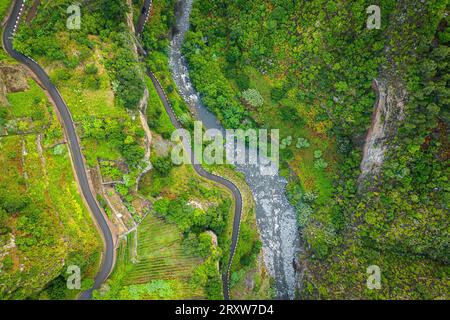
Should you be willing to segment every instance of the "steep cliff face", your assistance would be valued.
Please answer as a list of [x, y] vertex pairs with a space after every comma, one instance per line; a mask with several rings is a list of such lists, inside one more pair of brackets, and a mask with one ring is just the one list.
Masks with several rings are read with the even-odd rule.
[[374, 90], [376, 91], [377, 97], [372, 118], [372, 124], [367, 134], [363, 151], [363, 158], [361, 164], [361, 174], [359, 178], [359, 186], [360, 190], [376, 188], [376, 180], [380, 172], [384, 159], [386, 151], [391, 145], [390, 143], [395, 135], [401, 122], [404, 118], [404, 110], [407, 94], [401, 81], [389, 79], [390, 78], [381, 75], [380, 79], [374, 79], [372, 85]]

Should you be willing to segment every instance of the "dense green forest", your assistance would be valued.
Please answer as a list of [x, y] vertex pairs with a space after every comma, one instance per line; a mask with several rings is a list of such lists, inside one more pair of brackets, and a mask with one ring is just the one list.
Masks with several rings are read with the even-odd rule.
[[[194, 84], [203, 96], [203, 101], [229, 127], [253, 125], [280, 128], [283, 140], [281, 154], [286, 176], [289, 180], [288, 195], [298, 211], [300, 231], [307, 243], [308, 251], [299, 259], [306, 270], [299, 295], [305, 298], [448, 298], [450, 243], [448, 205], [448, 109], [449, 99], [448, 76], [449, 48], [448, 8], [445, 1], [429, 1], [425, 4], [405, 1], [273, 1], [209, 1], [197, 0], [190, 19], [192, 24], [185, 48]], [[358, 185], [364, 137], [371, 124], [375, 96], [371, 81], [382, 76], [394, 92], [398, 83], [403, 83], [408, 92], [403, 120], [396, 135], [387, 144], [386, 158], [381, 173], [368, 191]], [[384, 282], [381, 290], [368, 290], [365, 285], [366, 269], [370, 265], [380, 265]], [[373, 4], [379, 5], [382, 13], [381, 30], [366, 28], [366, 8]]]

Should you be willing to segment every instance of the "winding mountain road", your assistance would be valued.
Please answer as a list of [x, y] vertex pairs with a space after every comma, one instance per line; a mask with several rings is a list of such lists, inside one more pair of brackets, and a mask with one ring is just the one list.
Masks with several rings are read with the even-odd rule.
[[[228, 263], [226, 272], [223, 273], [222, 277], [224, 297], [227, 301], [230, 299], [229, 285], [231, 268], [233, 260], [239, 240], [241, 218], [243, 206], [241, 193], [237, 186], [232, 182], [221, 177], [208, 172], [196, 161], [194, 152], [190, 145], [185, 145], [185, 149], [190, 156], [191, 162], [197, 174], [205, 178], [220, 184], [229, 189], [233, 196], [235, 205], [232, 238], [230, 252], [230, 258]], [[183, 129], [183, 128], [174, 111], [160, 83], [154, 74], [147, 68], [147, 73], [157, 91], [159, 97], [163, 103], [166, 111], [169, 116], [172, 123], [177, 129]], [[150, 13], [152, 2], [151, 0], [145, 0], [138, 22], [136, 29], [137, 36], [141, 35], [144, 29], [144, 27]]]
[[51, 81], [45, 71], [32, 59], [20, 53], [13, 48], [13, 38], [19, 24], [24, 4], [24, 0], [16, 0], [4, 30], [2, 38], [4, 47], [7, 53], [13, 58], [30, 69], [39, 80], [41, 85], [47, 90], [59, 113], [68, 142], [71, 157], [77, 180], [83, 196], [102, 233], [105, 247], [100, 268], [95, 278], [93, 287], [89, 290], [82, 293], [79, 298], [82, 299], [91, 299], [93, 290], [99, 289], [101, 285], [108, 277], [113, 267], [115, 255], [115, 251], [113, 237], [106, 220], [102, 212], [90, 187], [86, 169], [72, 117], [68, 108], [57, 89]]

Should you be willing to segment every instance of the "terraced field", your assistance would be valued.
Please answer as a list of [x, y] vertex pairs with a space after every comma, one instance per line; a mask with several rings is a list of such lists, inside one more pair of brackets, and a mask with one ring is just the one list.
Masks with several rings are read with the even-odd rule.
[[202, 264], [203, 260], [188, 253], [182, 246], [182, 235], [176, 226], [170, 224], [155, 216], [150, 213], [145, 219], [136, 232], [129, 234], [126, 240], [123, 240], [118, 251], [116, 268], [111, 278], [109, 291], [99, 298], [122, 299], [205, 299], [205, 294], [203, 288], [194, 286], [191, 280], [196, 268]]

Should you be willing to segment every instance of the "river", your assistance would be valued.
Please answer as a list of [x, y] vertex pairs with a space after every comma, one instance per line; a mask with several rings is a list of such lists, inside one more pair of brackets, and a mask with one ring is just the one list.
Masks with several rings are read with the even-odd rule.
[[[270, 275], [275, 279], [276, 287], [276, 295], [278, 299], [293, 299], [295, 295], [296, 281], [296, 275], [294, 264], [300, 251], [299, 238], [295, 208], [290, 205], [285, 194], [286, 180], [277, 174], [266, 175], [258, 165], [245, 164], [236, 165], [236, 169], [244, 174], [247, 182], [251, 189], [256, 203], [256, 218], [263, 245], [263, 251], [264, 261]], [[218, 129], [224, 133], [224, 129], [213, 114], [203, 105], [199, 96], [191, 82], [187, 63], [181, 51], [185, 34], [189, 28], [189, 19], [193, 0], [182, 0], [177, 3], [176, 16], [176, 23], [170, 45], [169, 61], [173, 78], [180, 94], [192, 110], [207, 129]]]

